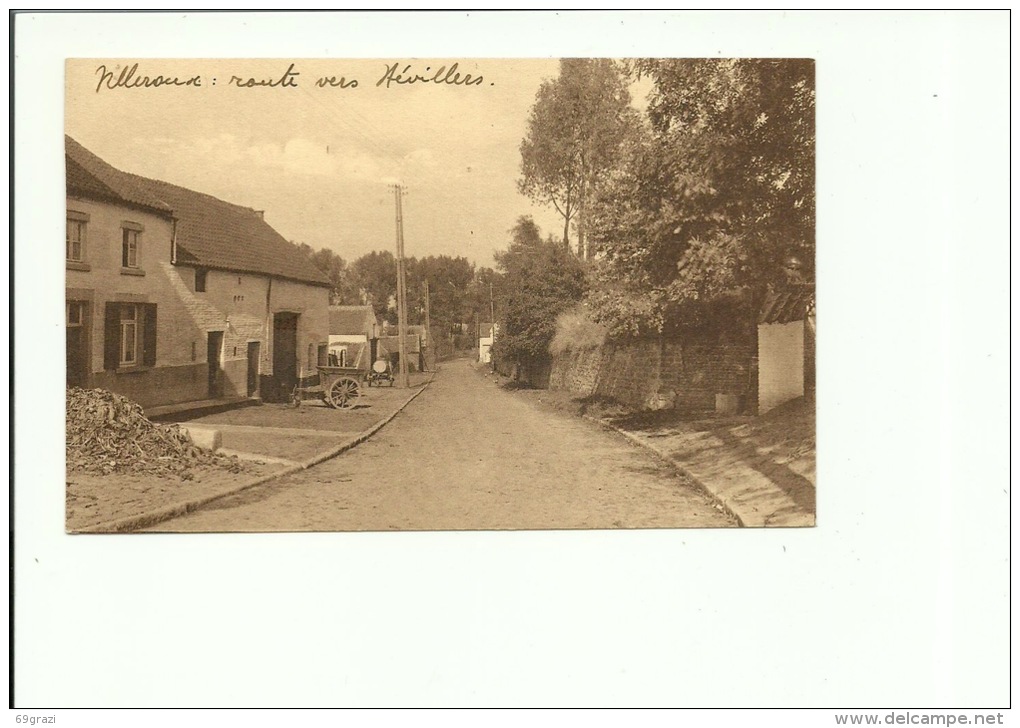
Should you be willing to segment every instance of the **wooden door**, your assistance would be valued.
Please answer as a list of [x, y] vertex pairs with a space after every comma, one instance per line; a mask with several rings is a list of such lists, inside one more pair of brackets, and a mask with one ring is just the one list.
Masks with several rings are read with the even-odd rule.
[[249, 342], [247, 350], [247, 396], [251, 397], [257, 394], [259, 386], [259, 370], [260, 348], [260, 342]]
[[84, 302], [68, 301], [66, 305], [66, 387], [87, 387], [89, 358], [87, 329], [88, 319], [88, 304]]
[[292, 313], [278, 313], [274, 315], [273, 338], [273, 376], [276, 401], [284, 401], [289, 398], [291, 392], [297, 384], [297, 332], [298, 314]]
[[213, 399], [221, 397], [223, 393], [223, 381], [221, 357], [223, 338], [223, 332], [218, 331], [214, 332], [208, 332], [207, 345], [208, 379], [208, 398]]

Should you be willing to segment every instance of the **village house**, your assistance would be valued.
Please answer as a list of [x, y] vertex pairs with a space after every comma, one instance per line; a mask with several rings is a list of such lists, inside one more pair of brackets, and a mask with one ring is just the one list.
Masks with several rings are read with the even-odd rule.
[[[408, 325], [405, 332], [404, 343], [407, 362], [407, 371], [412, 372], [424, 371], [425, 367], [423, 342], [424, 334], [424, 327]], [[388, 360], [393, 370], [398, 372], [400, 360], [400, 337], [395, 326], [390, 326], [384, 330], [377, 343], [376, 357]]]
[[495, 333], [497, 326], [492, 323], [480, 323], [478, 326], [478, 361], [482, 363], [491, 363], [491, 349], [494, 342]]
[[67, 386], [100, 387], [127, 396], [147, 408], [212, 399], [225, 400], [261, 397], [268, 400], [285, 400], [295, 385], [316, 382], [318, 364], [327, 358], [329, 280], [304, 255], [265, 222], [260, 212], [171, 184], [120, 171], [65, 136], [67, 179], [66, 305]]
[[350, 306], [336, 305], [329, 308], [329, 363], [334, 366], [354, 368], [366, 372], [370, 369], [375, 356], [376, 343], [379, 336], [379, 325], [372, 306]]

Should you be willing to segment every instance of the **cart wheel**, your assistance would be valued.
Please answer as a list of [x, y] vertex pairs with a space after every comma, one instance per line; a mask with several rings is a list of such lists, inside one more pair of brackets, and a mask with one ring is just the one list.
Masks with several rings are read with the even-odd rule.
[[334, 382], [329, 389], [327, 395], [329, 404], [335, 408], [344, 409], [352, 407], [355, 399], [360, 395], [360, 388], [357, 381], [348, 377], [344, 377]]

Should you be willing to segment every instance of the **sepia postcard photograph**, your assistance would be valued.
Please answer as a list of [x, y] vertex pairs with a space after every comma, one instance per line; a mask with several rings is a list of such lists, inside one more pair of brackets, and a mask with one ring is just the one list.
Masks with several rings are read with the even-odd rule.
[[[890, 11], [155, 11], [12, 12], [11, 258], [10, 687], [17, 723], [178, 724], [223, 723], [223, 707], [254, 727], [294, 718], [313, 725], [394, 726], [403, 715], [338, 708], [540, 708], [521, 717], [538, 725], [565, 720], [541, 708], [676, 708], [627, 714], [636, 725], [1006, 724], [1010, 697], [1009, 242], [1009, 18], [1007, 12]], [[477, 725], [479, 713], [421, 713], [415, 724]], [[620, 723], [616, 713], [578, 713], [585, 725]], [[521, 718], [492, 711], [482, 719], [499, 726]], [[55, 258], [63, 213], [66, 259]]]
[[66, 527], [69, 532], [302, 531], [803, 527], [815, 523], [815, 68], [812, 59], [692, 58], [426, 59], [68, 59], [66, 63]]
[[436, 530], [810, 526], [815, 522], [814, 309], [815, 209], [815, 73], [812, 59], [123, 59], [68, 59], [66, 66], [66, 528], [72, 532]]

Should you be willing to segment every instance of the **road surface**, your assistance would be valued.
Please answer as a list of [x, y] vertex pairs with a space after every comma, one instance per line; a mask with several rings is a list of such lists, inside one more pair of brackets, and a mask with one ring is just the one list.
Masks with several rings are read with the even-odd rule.
[[616, 434], [568, 414], [545, 409], [521, 395], [500, 389], [464, 359], [443, 364], [431, 386], [376, 435], [347, 453], [312, 468], [210, 504], [191, 514], [153, 526], [152, 531], [324, 531], [653, 528], [658, 527], [730, 527], [737, 523], [715, 508], [707, 496], [654, 456]]

